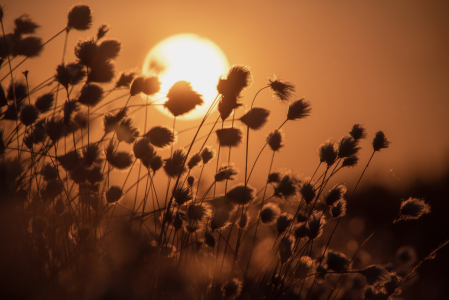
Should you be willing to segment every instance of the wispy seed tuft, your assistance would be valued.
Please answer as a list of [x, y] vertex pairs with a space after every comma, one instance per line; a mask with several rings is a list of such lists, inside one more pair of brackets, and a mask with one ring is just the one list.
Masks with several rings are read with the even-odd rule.
[[198, 105], [202, 105], [204, 102], [201, 95], [195, 91], [193, 89], [190, 83], [191, 82], [183, 81], [182, 80], [175, 83], [169, 90], [167, 94], [167, 98], [168, 100], [164, 103], [164, 107], [168, 109], [173, 116], [175, 117], [186, 114], [194, 109]]
[[224, 129], [220, 129], [216, 130], [216, 132], [220, 146], [235, 147], [236, 147], [241, 143], [242, 139], [242, 133], [240, 129], [236, 128], [222, 128]]
[[285, 102], [289, 100], [293, 95], [295, 91], [295, 87], [293, 84], [275, 78], [274, 80], [268, 79], [269, 82], [268, 85], [272, 91], [274, 96], [276, 97], [283, 102]]
[[68, 21], [67, 25], [69, 28], [73, 28], [77, 30], [83, 31], [89, 29], [92, 24], [92, 13], [90, 9], [87, 5], [79, 4], [74, 6], [69, 10], [68, 17]]
[[224, 164], [219, 168], [217, 173], [215, 175], [215, 181], [218, 182], [226, 180], [234, 180], [236, 179], [235, 174], [236, 176], [239, 172], [239, 170], [233, 165], [235, 164]]
[[149, 138], [150, 142], [150, 143], [159, 148], [164, 148], [176, 142], [176, 139], [175, 134], [170, 128], [163, 126], [156, 126], [152, 128], [143, 136]]
[[270, 112], [267, 110], [263, 108], [258, 107], [254, 107], [246, 113], [240, 118], [241, 123], [242, 122], [250, 128], [254, 130], [257, 130], [261, 128], [267, 122]]
[[280, 216], [281, 212], [280, 208], [276, 204], [272, 203], [267, 203], [269, 204], [264, 205], [260, 212], [260, 219], [264, 224], [269, 225], [274, 224], [279, 216]]
[[381, 149], [388, 148], [390, 143], [386, 138], [383, 132], [381, 131], [376, 132], [376, 133], [372, 143], [374, 151], [380, 151]]
[[417, 219], [423, 215], [429, 213], [430, 211], [430, 207], [423, 199], [413, 198], [412, 197], [406, 200], [404, 200], [401, 204], [399, 220], [400, 219], [402, 220]]
[[298, 120], [306, 117], [310, 115], [311, 110], [310, 103], [303, 98], [298, 100], [297, 100], [290, 104], [289, 107], [287, 115], [287, 119], [290, 120]]

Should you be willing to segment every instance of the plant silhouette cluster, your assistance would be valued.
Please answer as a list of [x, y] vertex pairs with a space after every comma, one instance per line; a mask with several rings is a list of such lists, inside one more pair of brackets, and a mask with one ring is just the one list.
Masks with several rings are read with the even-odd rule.
[[[28, 85], [28, 71], [19, 74], [16, 70], [27, 58], [38, 55], [46, 44], [34, 35], [38, 26], [26, 15], [15, 20], [15, 31], [0, 38], [1, 67], [8, 72], [0, 86], [0, 188], [2, 228], [1, 233], [11, 241], [1, 246], [2, 252], [27, 274], [20, 279], [27, 288], [19, 292], [13, 274], [9, 280], [12, 291], [2, 287], [1, 293], [16, 298], [32, 293], [43, 294], [45, 299], [385, 299], [393, 299], [425, 260], [432, 258], [438, 249], [419, 262], [411, 249], [402, 249], [395, 263], [387, 266], [365, 263], [358, 258], [359, 251], [372, 234], [350, 255], [332, 248], [354, 191], [348, 192], [344, 184], [328, 185], [329, 180], [337, 177], [342, 169], [349, 169], [359, 164], [360, 141], [367, 138], [367, 130], [357, 123], [339, 141], [329, 140], [318, 147], [317, 170], [308, 178], [300, 178], [293, 172], [277, 172], [273, 166], [274, 157], [285, 148], [283, 126], [296, 126], [312, 113], [311, 103], [303, 98], [295, 98], [295, 85], [276, 78], [267, 80], [249, 103], [241, 94], [252, 85], [252, 74], [248, 66], [234, 65], [217, 82], [217, 96], [198, 126], [189, 146], [185, 148], [176, 148], [177, 134], [175, 128], [147, 122], [147, 110], [159, 101], [172, 115], [174, 121], [205, 102], [186, 80], [175, 83], [165, 95], [160, 93], [161, 83], [157, 77], [131, 72], [116, 73], [114, 62], [119, 57], [121, 42], [107, 38], [108, 25], [101, 25], [96, 37], [78, 42], [73, 49], [77, 60], [55, 66], [55, 75], [34, 88]], [[286, 119], [276, 128], [269, 130], [253, 165], [249, 165], [248, 141], [253, 130], [263, 130], [270, 113], [268, 109], [255, 106], [258, 94], [267, 89], [283, 104]], [[92, 12], [88, 6], [80, 4], [70, 9], [66, 26], [58, 34], [90, 29], [92, 23]], [[411, 198], [403, 201], [396, 219], [385, 226], [418, 218], [431, 211], [424, 199]], [[389, 142], [382, 131], [377, 131], [372, 142], [372, 154], [355, 187], [356, 189], [375, 154], [389, 147]], [[263, 151], [271, 151], [272, 155], [262, 182], [252, 180], [254, 167]], [[237, 166], [231, 160], [232, 150], [238, 146], [246, 149], [245, 165]], [[137, 128], [132, 115], [138, 110], [145, 110], [145, 128]], [[150, 100], [141, 105], [129, 105], [130, 98], [139, 96]], [[103, 123], [101, 138], [94, 138], [98, 132], [91, 124], [98, 119]], [[211, 128], [206, 122], [216, 109], [219, 114]], [[163, 177], [167, 185], [155, 184], [155, 179]], [[122, 91], [128, 99], [116, 105], [124, 96], [113, 97]], [[120, 183], [113, 179], [120, 173], [124, 176]], [[199, 132], [207, 136], [200, 144]], [[209, 178], [205, 174], [212, 171], [215, 175]], [[14, 69], [12, 63], [21, 59]]]

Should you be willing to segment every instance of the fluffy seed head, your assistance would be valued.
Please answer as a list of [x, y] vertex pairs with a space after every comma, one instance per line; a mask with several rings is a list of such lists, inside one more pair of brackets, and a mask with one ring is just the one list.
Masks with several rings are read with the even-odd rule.
[[92, 39], [84, 40], [80, 40], [75, 47], [74, 51], [78, 61], [80, 64], [89, 67], [91, 67], [96, 57], [98, 51], [98, 47], [93, 38]]
[[40, 173], [44, 178], [45, 181], [49, 181], [57, 178], [58, 176], [58, 170], [50, 163], [48, 163], [44, 165]]
[[350, 260], [346, 257], [346, 255], [340, 252], [330, 250], [327, 252], [326, 261], [327, 266], [328, 264], [328, 269], [337, 272], [344, 272], [347, 268], [349, 264]]
[[331, 213], [333, 218], [342, 217], [346, 214], [346, 200], [342, 199], [341, 199], [339, 201], [334, 204], [331, 208]]
[[313, 185], [310, 181], [305, 181], [307, 182], [304, 182], [300, 189], [300, 193], [306, 203], [309, 204], [314, 199], [316, 194]]
[[273, 93], [273, 97], [274, 96], [283, 102], [287, 101], [291, 98], [295, 91], [295, 87], [293, 84], [274, 78], [276, 79], [270, 80], [272, 79], [268, 79], [269, 83], [268, 84]]
[[360, 272], [366, 279], [368, 284], [371, 285], [382, 284], [389, 280], [389, 272], [383, 268], [379, 266], [373, 265], [367, 267], [361, 271]]
[[170, 128], [163, 126], [156, 126], [152, 128], [143, 136], [149, 138], [151, 144], [152, 144], [156, 147], [160, 148], [164, 148], [176, 142], [176, 139], [175, 134]]
[[138, 129], [132, 124], [132, 120], [130, 118], [124, 117], [119, 123], [116, 128], [116, 131], [117, 139], [119, 142], [123, 141], [129, 144], [133, 143], [135, 139], [139, 134]]
[[233, 279], [226, 282], [223, 287], [223, 291], [226, 299], [230, 299], [230, 298], [239, 296], [240, 292], [241, 294], [242, 287], [242, 283], [237, 279]]
[[91, 83], [84, 85], [84, 86], [81, 90], [80, 97], [79, 95], [78, 102], [84, 105], [92, 107], [98, 104], [102, 98], [103, 96], [103, 88], [99, 85], [95, 83]]
[[[153, 172], [155, 172], [161, 168], [163, 164], [162, 158], [160, 156], [156, 155], [149, 161], [149, 168], [153, 170]], [[147, 167], [148, 169], [148, 166]]]
[[123, 192], [121, 188], [122, 187], [117, 186], [113, 185], [115, 186], [110, 186], [108, 190], [105, 195], [108, 202], [109, 203], [114, 203], [118, 201], [123, 196]]
[[172, 192], [173, 197], [176, 203], [180, 206], [189, 201], [193, 199], [193, 196], [189, 187], [183, 186], [178, 186], [174, 188]]
[[338, 158], [344, 158], [353, 156], [357, 154], [360, 149], [356, 140], [350, 136], [345, 136], [339, 141], [338, 146]]
[[308, 219], [307, 215], [304, 213], [300, 211], [299, 211], [296, 216], [296, 221], [299, 223], [306, 222]]
[[297, 100], [290, 104], [289, 107], [287, 115], [287, 119], [290, 120], [298, 120], [306, 117], [310, 115], [311, 110], [310, 103], [303, 98], [298, 100]]
[[299, 180], [290, 174], [285, 174], [275, 187], [274, 195], [278, 197], [282, 197], [287, 198], [296, 195], [298, 190], [298, 185], [300, 182]]
[[164, 107], [168, 109], [173, 116], [176, 117], [187, 113], [194, 109], [198, 105], [202, 105], [204, 102], [201, 95], [192, 89], [192, 87], [190, 83], [186, 81], [178, 81], [170, 88], [167, 94], [167, 98], [168, 100], [164, 103]]
[[188, 220], [198, 222], [203, 221], [211, 217], [211, 211], [210, 207], [203, 203], [201, 204], [188, 205], [186, 216], [187, 215]]
[[80, 163], [78, 163], [76, 167], [72, 169], [69, 173], [70, 177], [74, 182], [78, 184], [82, 183], [86, 181], [89, 174], [89, 170], [86, 167], [81, 161]]
[[254, 130], [258, 130], [259, 129], [267, 122], [270, 112], [267, 110], [263, 108], [258, 107], [254, 107], [246, 113], [240, 118], [241, 123], [242, 122], [250, 128]]
[[430, 206], [422, 199], [414, 198], [410, 198], [402, 201], [400, 210], [400, 214], [399, 219], [402, 220], [417, 219], [423, 215], [429, 213], [430, 211]]
[[269, 203], [265, 205], [264, 206], [260, 212], [260, 219], [264, 224], [269, 225], [274, 224], [281, 212], [279, 207], [275, 204], [273, 203]]
[[322, 162], [326, 163], [328, 167], [334, 164], [337, 158], [337, 151], [335, 143], [333, 140], [328, 140], [327, 142], [319, 146], [318, 153], [320, 158], [320, 162]]
[[134, 155], [136, 159], [147, 160], [151, 160], [156, 154], [154, 147], [150, 144], [150, 140], [149, 139], [144, 137], [144, 138], [139, 139], [134, 143], [133, 148]]
[[307, 277], [308, 274], [312, 272], [313, 268], [313, 260], [308, 256], [302, 256], [299, 260], [294, 274], [294, 278], [301, 279], [303, 279]]
[[280, 130], [275, 130], [277, 129], [273, 130], [269, 133], [268, 134], [266, 138], [266, 142], [267, 142], [272, 151], [277, 151], [285, 145], [282, 143], [284, 139], [284, 135], [282, 131]]
[[342, 167], [354, 167], [358, 162], [358, 157], [356, 156], [351, 156], [343, 159], [342, 163]]
[[187, 164], [187, 165], [190, 170], [199, 165], [202, 160], [201, 155], [200, 153], [195, 153], [195, 154], [191, 156]]
[[283, 236], [279, 244], [279, 252], [280, 260], [282, 264], [286, 262], [291, 258], [292, 254], [293, 254], [292, 249], [293, 246], [295, 241], [293, 237], [291, 236]]
[[354, 140], [358, 141], [361, 139], [365, 139], [367, 135], [366, 130], [363, 126], [359, 124], [355, 124], [350, 132], [349, 132], [351, 136]]
[[101, 24], [99, 28], [98, 27], [97, 36], [97, 41], [104, 37], [106, 34], [107, 33], [108, 33], [110, 29], [108, 25], [106, 24]]
[[87, 5], [79, 4], [74, 6], [69, 10], [68, 17], [68, 21], [67, 25], [69, 28], [73, 28], [81, 31], [89, 29], [92, 23], [92, 14], [90, 9]]
[[205, 147], [204, 147], [201, 153], [202, 161], [203, 159], [203, 164], [207, 164], [211, 159], [213, 159], [215, 155], [215, 151], [213, 150], [211, 146], [207, 146]]
[[113, 61], [109, 59], [104, 59], [100, 57], [99, 50], [94, 60], [90, 66], [88, 76], [88, 82], [107, 83], [113, 79], [115, 75], [115, 65]]
[[15, 24], [14, 33], [16, 36], [20, 36], [26, 34], [32, 34], [36, 31], [34, 30], [40, 27], [40, 26], [31, 20], [29, 16], [26, 13], [18, 18], [17, 17], [14, 21]]
[[62, 118], [54, 117], [47, 119], [45, 126], [46, 132], [52, 142], [55, 143], [63, 136], [64, 128], [64, 123]]
[[89, 168], [92, 164], [96, 163], [100, 163], [103, 161], [100, 157], [100, 148], [98, 144], [96, 143], [92, 143], [87, 146], [83, 148], [82, 153], [83, 157], [83, 161]]
[[22, 105], [21, 108], [19, 116], [20, 121], [26, 126], [32, 125], [37, 119], [39, 115], [39, 112], [35, 106], [31, 104], [26, 104], [28, 105]]
[[34, 104], [37, 109], [42, 113], [48, 112], [51, 108], [53, 105], [54, 99], [54, 95], [51, 93], [47, 93], [37, 98]]
[[238, 184], [226, 193], [226, 198], [233, 203], [239, 205], [245, 205], [251, 202], [255, 197], [255, 189], [248, 185], [247, 184], [246, 188], [244, 184]]
[[310, 232], [309, 238], [311, 239], [315, 239], [319, 237], [322, 233], [322, 228], [325, 223], [325, 220], [321, 214], [315, 211], [310, 217], [308, 221], [308, 225]]
[[108, 155], [106, 155], [106, 158], [109, 163], [114, 167], [121, 170], [125, 169], [131, 166], [133, 159], [132, 160], [132, 155], [130, 153], [121, 151], [117, 151], [117, 152], [108, 158]]
[[241, 92], [247, 87], [251, 85], [252, 80], [252, 76], [249, 67], [242, 65], [234, 65], [230, 67], [230, 68], [227, 74], [226, 78], [220, 78], [217, 88], [218, 92], [222, 95], [226, 97], [238, 97]]
[[56, 157], [59, 163], [66, 171], [70, 171], [74, 169], [78, 164], [79, 161], [81, 161], [81, 156], [77, 150], [72, 150], [74, 151], [68, 152], [64, 155]]
[[124, 87], [126, 88], [130, 88], [130, 86], [136, 75], [136, 72], [122, 72], [119, 74], [119, 78], [116, 83], [116, 88]]
[[116, 59], [121, 49], [121, 42], [115, 39], [106, 39], [101, 42], [98, 46], [98, 55], [101, 60]]
[[388, 148], [390, 143], [386, 138], [383, 132], [381, 131], [376, 132], [376, 133], [372, 143], [374, 151], [380, 151], [381, 149]]
[[310, 236], [310, 230], [307, 226], [307, 223], [303, 223], [299, 225], [295, 228], [294, 234], [297, 240], [298, 239], [299, 239]]
[[88, 175], [87, 180], [93, 185], [96, 183], [103, 181], [104, 177], [102, 172], [102, 168], [99, 166], [94, 166], [93, 168], [88, 171]]
[[267, 183], [279, 183], [281, 180], [281, 173], [279, 172], [273, 172], [268, 175]]
[[168, 176], [174, 178], [186, 172], [188, 170], [187, 169], [184, 163], [185, 163], [186, 157], [187, 154], [185, 149], [181, 148], [174, 151], [172, 157], [164, 160], [165, 162], [164, 169], [167, 175]]
[[218, 129], [216, 132], [218, 140], [220, 146], [235, 147], [236, 147], [241, 143], [242, 139], [242, 133], [240, 129], [236, 128], [225, 128], [221, 129]]
[[278, 218], [276, 222], [276, 227], [278, 231], [279, 234], [283, 233], [285, 231], [289, 228], [293, 221], [293, 217], [291, 214], [283, 213]]
[[341, 184], [335, 184], [333, 188], [324, 195], [324, 199], [326, 204], [330, 206], [337, 202], [338, 200], [342, 199], [347, 190], [345, 185]]
[[236, 179], [235, 174], [236, 176], [239, 172], [239, 170], [233, 165], [235, 164], [225, 164], [221, 166], [218, 171], [215, 175], [215, 181], [218, 182], [226, 180], [234, 180]]

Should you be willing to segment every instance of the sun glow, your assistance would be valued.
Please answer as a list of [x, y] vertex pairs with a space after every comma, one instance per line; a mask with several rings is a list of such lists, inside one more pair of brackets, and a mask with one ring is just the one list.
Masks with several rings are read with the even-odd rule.
[[[158, 76], [161, 83], [161, 92], [166, 94], [172, 85], [179, 80], [184, 80], [190, 82], [194, 90], [203, 95], [204, 104], [181, 118], [187, 119], [202, 118], [217, 95], [216, 86], [220, 76], [227, 72], [229, 65], [225, 55], [218, 46], [211, 41], [207, 39], [194, 34], [179, 34], [168, 38], [157, 44], [148, 54], [146, 58], [142, 69], [144, 74]], [[162, 106], [155, 106], [166, 114], [170, 115], [168, 111]], [[159, 93], [155, 98], [161, 98]]]

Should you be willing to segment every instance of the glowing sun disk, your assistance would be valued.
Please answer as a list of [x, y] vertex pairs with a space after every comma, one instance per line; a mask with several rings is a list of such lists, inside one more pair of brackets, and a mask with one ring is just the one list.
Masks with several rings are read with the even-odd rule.
[[[167, 38], [159, 43], [148, 53], [143, 66], [143, 73], [147, 75], [157, 75], [161, 83], [161, 92], [166, 94], [174, 83], [180, 80], [184, 80], [190, 82], [194, 90], [203, 95], [204, 104], [185, 116], [187, 119], [203, 117], [209, 107], [217, 94], [216, 86], [218, 82], [219, 77], [227, 72], [228, 68], [228, 62], [225, 55], [218, 46], [209, 40], [194, 34], [180, 34]], [[156, 106], [165, 113], [170, 113], [161, 106]]]

